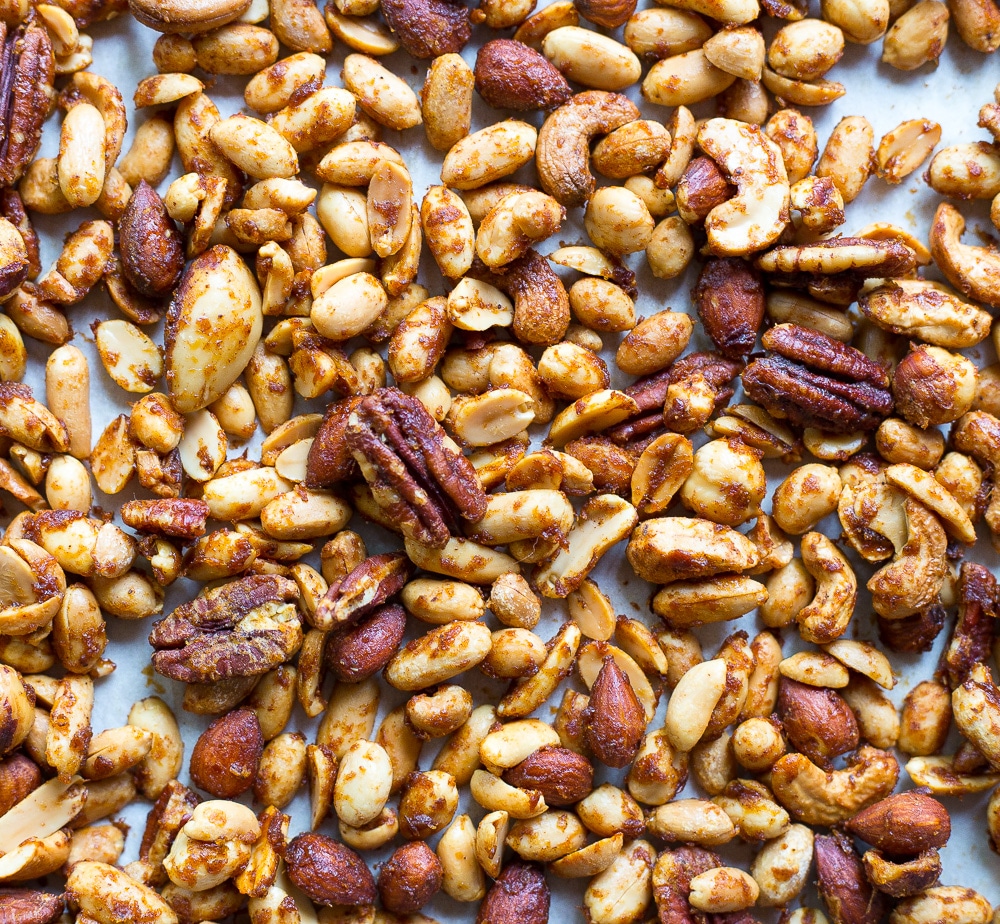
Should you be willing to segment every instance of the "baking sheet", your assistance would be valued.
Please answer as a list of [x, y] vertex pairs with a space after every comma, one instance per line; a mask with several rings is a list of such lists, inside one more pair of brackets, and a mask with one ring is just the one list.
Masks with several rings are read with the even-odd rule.
[[[992, 100], [998, 60], [969, 51], [953, 31], [938, 67], [904, 74], [880, 63], [881, 41], [869, 46], [848, 45], [843, 59], [827, 76], [848, 86], [846, 97], [827, 107], [808, 111], [816, 126], [821, 150], [832, 127], [844, 115], [863, 114], [871, 121], [877, 138], [906, 118], [927, 118], [942, 124], [942, 145], [989, 138], [976, 124], [979, 106]], [[148, 621], [138, 623], [109, 619], [107, 655], [119, 665], [115, 673], [97, 682], [93, 725], [95, 732], [124, 723], [132, 702], [155, 693], [174, 707], [187, 743], [182, 781], [189, 782], [186, 764], [192, 745], [209, 720], [182, 712], [183, 686], [154, 675], [149, 666]], [[984, 826], [985, 796], [945, 800], [953, 815], [953, 837], [943, 852], [943, 883], [971, 886], [1000, 904], [1000, 887], [995, 856], [989, 851]], [[94, 61], [91, 70], [114, 81], [130, 104], [126, 151], [136, 128], [151, 112], [133, 113], [130, 98], [138, 80], [155, 72], [150, 53], [157, 35], [125, 16], [115, 22], [93, 25]], [[895, 222], [924, 239], [939, 197], [923, 183], [923, 167], [894, 188], [874, 178], [847, 211], [846, 234], [876, 220]], [[91, 361], [93, 432], [95, 440], [108, 422], [138, 397], [125, 394], [105, 374], [93, 346], [91, 322], [119, 315], [103, 291], [95, 291], [81, 305], [68, 310], [77, 344]], [[623, 542], [607, 554], [593, 576], [622, 614], [637, 615], [656, 625], [647, 605], [651, 588], [635, 577], [625, 561]], [[689, 293], [697, 270], [668, 283], [651, 277], [641, 253], [626, 259], [639, 277], [638, 315], [644, 316], [667, 307], [691, 312]], [[384, 139], [404, 153], [418, 202], [428, 186], [439, 182], [440, 154], [431, 149], [419, 127], [403, 134], [386, 131]], [[892, 655], [900, 680], [891, 697], [898, 702], [920, 680], [930, 677], [947, 636], [946, 630], [926, 657]], [[35, 220], [42, 239], [43, 268], [56, 258], [64, 234], [92, 216], [89, 212]], [[554, 898], [551, 921], [580, 920], [584, 881], [563, 882], [550, 875]], [[242, 107], [243, 78], [208, 78], [208, 91], [225, 116]], [[135, 858], [149, 805], [139, 801], [121, 814], [131, 829], [122, 863]], [[458, 904], [441, 895], [424, 912], [443, 922], [472, 920], [476, 906]], [[349, 525], [363, 534], [371, 553], [399, 548], [397, 538], [357, 518]], [[400, 53], [383, 60], [419, 92], [426, 66]], [[760, 629], [752, 615], [734, 624], [697, 630], [709, 657], [723, 637], [739, 625], [752, 633]], [[587, 243], [577, 209], [558, 236], [539, 249], [546, 253], [563, 244]], [[970, 224], [969, 238], [990, 231], [987, 202], [959, 205]], [[31, 360], [26, 380], [42, 396], [45, 346], [29, 340]], [[500, 697], [503, 687], [473, 671], [461, 678], [481, 701]], [[547, 602], [538, 633], [548, 639], [566, 616], [563, 604]], [[874, 639], [868, 601], [861, 596], [850, 634]], [[290, 807], [292, 835], [308, 828], [308, 803], [305, 789]], [[197, 586], [182, 579], [167, 591], [165, 612], [192, 596]], [[445, 291], [426, 249], [420, 279], [435, 295]], [[980, 526], [981, 539], [970, 558], [995, 567], [997, 561], [984, 526]], [[666, 121], [671, 111], [641, 102], [638, 85], [628, 91], [646, 116]], [[47, 123], [42, 154], [53, 155], [58, 147], [58, 116]], [[489, 125], [499, 117], [476, 98], [473, 130]], [[341, 45], [330, 58], [327, 83], [339, 86], [344, 49]], [[96, 495], [94, 502], [109, 512], [134, 495], [131, 489], [113, 498]], [[968, 354], [982, 366], [996, 361], [989, 340]], [[313, 740], [317, 721], [306, 721], [298, 708], [291, 724]], [[380, 717], [406, 697], [385, 686]], [[231, 445], [231, 454], [258, 453], [260, 433], [246, 445]], [[735, 846], [721, 852], [745, 865], [751, 851]], [[438, 746], [434, 741], [425, 746], [419, 766], [427, 768]], [[601, 767], [594, 782], [621, 780], [621, 774]], [[605, 354], [611, 368], [618, 337], [608, 335]], [[702, 349], [711, 346], [698, 329], [689, 348]], [[389, 853], [389, 849], [365, 856], [374, 869]], [[322, 409], [322, 402], [297, 401], [296, 411]], [[862, 587], [872, 570], [853, 559]], [[557, 693], [540, 712], [549, 719], [560, 699]], [[822, 526], [831, 537], [839, 534], [839, 525], [833, 517]], [[785, 655], [797, 648], [798, 637], [786, 634]], [[463, 51], [470, 65], [475, 62], [475, 43]], [[650, 728], [662, 724], [665, 697]], [[335, 835], [335, 823], [328, 820], [320, 830]], [[695, 108], [699, 116], [713, 113], [710, 105]], [[780, 24], [771, 21], [765, 27], [769, 38]], [[173, 171], [160, 190], [181, 170], [176, 158]], [[484, 813], [473, 805], [470, 812], [476, 822]], [[529, 114], [526, 119], [540, 126], [542, 116]], [[772, 488], [782, 469], [772, 468]], [[900, 785], [912, 785], [903, 771]], [[531, 166], [521, 173], [532, 182]], [[612, 384], [627, 384], [623, 376]], [[330, 261], [337, 256], [331, 244]]]

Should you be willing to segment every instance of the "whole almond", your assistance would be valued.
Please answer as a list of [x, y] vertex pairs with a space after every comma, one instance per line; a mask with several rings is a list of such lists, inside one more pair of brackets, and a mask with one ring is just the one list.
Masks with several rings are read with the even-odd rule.
[[520, 42], [509, 39], [495, 39], [484, 44], [478, 53], [474, 70], [476, 90], [487, 104], [495, 108], [522, 111], [554, 108], [566, 102], [573, 93], [565, 77], [539, 52]]
[[184, 267], [184, 251], [183, 240], [158, 193], [143, 179], [133, 192], [119, 221], [119, 240], [123, 271], [129, 283], [140, 293], [149, 297], [162, 296], [172, 291], [179, 279]]
[[836, 830], [833, 835], [817, 835], [814, 844], [819, 893], [828, 907], [831, 919], [841, 924], [878, 924], [885, 919], [888, 911], [885, 895], [873, 889], [867, 880], [862, 862], [854, 850], [850, 838]]
[[859, 731], [854, 713], [844, 699], [833, 690], [810, 686], [782, 676], [779, 689], [778, 710], [786, 735], [795, 748], [819, 765], [827, 767], [833, 757], [851, 751], [859, 745]]
[[506, 865], [481, 904], [475, 924], [545, 924], [549, 919], [550, 892], [543, 873], [539, 867], [519, 862], [511, 862]]
[[399, 915], [414, 914], [429, 902], [440, 889], [443, 879], [442, 865], [435, 854], [424, 841], [414, 841], [398, 847], [380, 870], [377, 883], [380, 899], [388, 912]]
[[505, 772], [502, 779], [518, 788], [538, 790], [549, 806], [561, 806], [573, 804], [587, 796], [593, 789], [593, 767], [586, 757], [566, 748], [557, 746], [549, 746], [538, 749], [518, 764]]
[[408, 53], [416, 58], [427, 59], [450, 53], [459, 53], [471, 37], [471, 27], [468, 7], [458, 0], [384, 0], [380, 5], [382, 14], [390, 28]]
[[285, 860], [290, 880], [314, 902], [323, 906], [341, 905], [354, 907], [372, 904], [376, 897], [376, 885], [373, 876], [362, 858], [352, 850], [325, 835], [310, 833], [298, 835], [289, 843], [285, 853]]
[[59, 919], [64, 909], [63, 896], [32, 889], [20, 888], [0, 888], [0, 923], [5, 924], [51, 924]]
[[853, 834], [885, 853], [895, 855], [914, 855], [929, 849], [943, 847], [950, 837], [951, 827], [949, 812], [941, 802], [923, 792], [913, 790], [890, 796], [866, 808], [847, 822], [846, 827]]
[[739, 258], [710, 259], [703, 267], [693, 293], [699, 315], [706, 331], [719, 351], [727, 358], [737, 360], [745, 358], [753, 348], [764, 315], [765, 305], [764, 289], [759, 275], [749, 263]]
[[264, 743], [256, 713], [249, 709], [238, 709], [215, 720], [198, 739], [192, 752], [190, 766], [191, 780], [200, 788], [219, 798], [230, 799], [247, 791], [254, 783]]
[[338, 680], [350, 683], [356, 683], [371, 677], [385, 666], [398, 649], [406, 629], [406, 613], [400, 605], [383, 606], [356, 625], [332, 635], [327, 643], [325, 654], [326, 661], [331, 671]]
[[25, 754], [18, 752], [4, 759], [0, 764], [0, 817], [42, 784], [43, 780], [40, 768]]
[[613, 656], [607, 654], [591, 690], [589, 703], [585, 716], [585, 743], [595, 757], [610, 767], [621, 768], [631, 763], [637, 753], [645, 731], [646, 723], [645, 712], [636, 695], [626, 674], [615, 662]]

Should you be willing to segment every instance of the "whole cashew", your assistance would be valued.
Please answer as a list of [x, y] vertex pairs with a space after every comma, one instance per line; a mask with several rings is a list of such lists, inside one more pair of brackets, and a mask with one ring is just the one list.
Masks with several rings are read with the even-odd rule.
[[809, 532], [803, 537], [801, 545], [802, 562], [816, 583], [816, 592], [811, 602], [796, 615], [802, 638], [815, 644], [826, 644], [840, 637], [846, 630], [854, 609], [857, 596], [857, 581], [849, 563], [832, 541], [818, 532]]
[[596, 180], [589, 169], [589, 145], [592, 138], [599, 134], [606, 134], [640, 117], [639, 109], [626, 97], [620, 94], [602, 91], [586, 91], [575, 96], [548, 116], [539, 133], [535, 152], [537, 169], [542, 188], [564, 206], [584, 205], [596, 188]]
[[868, 805], [889, 795], [894, 789], [899, 773], [899, 765], [892, 753], [864, 745], [855, 753], [844, 770], [825, 772], [802, 754], [797, 752], [785, 755], [774, 764], [771, 775], [771, 787], [777, 800], [797, 820], [813, 825], [831, 826], [846, 820]]
[[964, 736], [979, 749], [994, 769], [1000, 768], [1000, 693], [987, 666], [980, 662], [972, 667], [966, 680], [952, 692], [952, 707], [956, 725]]
[[565, 288], [547, 260], [531, 248], [524, 255], [500, 268], [498, 275], [489, 279], [514, 300], [513, 330], [516, 337], [523, 342], [537, 344], [550, 345], [561, 340], [565, 334], [570, 321], [569, 299]]
[[702, 124], [698, 134], [698, 144], [737, 187], [737, 194], [711, 211], [705, 221], [709, 249], [717, 256], [743, 256], [764, 249], [775, 242], [789, 222], [790, 189], [782, 155], [778, 146], [757, 127], [733, 119], [713, 118]]
[[965, 220], [958, 210], [948, 203], [940, 203], [930, 230], [930, 248], [935, 261], [949, 281], [964, 294], [978, 301], [993, 307], [1000, 307], [1000, 254], [995, 249], [962, 244], [960, 239], [965, 227]]
[[915, 613], [936, 600], [944, 582], [948, 566], [946, 556], [947, 536], [939, 520], [922, 504], [908, 496], [905, 502], [905, 510], [908, 534], [906, 544], [893, 560], [873, 575], [866, 586], [872, 595], [872, 605], [877, 613], [887, 619], [900, 619]]

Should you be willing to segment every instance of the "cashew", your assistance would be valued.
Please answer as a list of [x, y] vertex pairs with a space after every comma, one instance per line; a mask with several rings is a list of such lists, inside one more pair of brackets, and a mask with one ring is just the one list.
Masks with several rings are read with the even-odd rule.
[[947, 536], [938, 519], [922, 504], [908, 496], [904, 506], [908, 533], [906, 545], [897, 553], [892, 562], [876, 572], [866, 585], [872, 596], [872, 605], [877, 613], [887, 619], [899, 619], [913, 614], [935, 601], [944, 582], [948, 567], [946, 556]]
[[801, 548], [803, 565], [816, 582], [816, 592], [811, 602], [800, 611], [796, 617], [803, 639], [816, 644], [824, 644], [833, 641], [845, 632], [853, 612], [857, 594], [857, 581], [849, 563], [832, 541], [818, 532], [810, 532], [803, 537]]
[[698, 145], [710, 156], [737, 187], [737, 195], [711, 210], [705, 222], [709, 248], [714, 255], [743, 256], [763, 249], [775, 242], [789, 222], [790, 189], [782, 155], [776, 144], [757, 127], [730, 119], [714, 118], [704, 123], [698, 133]]
[[965, 220], [958, 210], [948, 203], [940, 203], [930, 230], [930, 250], [937, 264], [948, 280], [965, 295], [992, 307], [1000, 307], [1000, 254], [993, 248], [966, 245], [961, 243], [961, 236], [965, 228]]
[[565, 206], [582, 205], [594, 192], [597, 183], [589, 167], [589, 144], [595, 135], [608, 133], [640, 117], [639, 109], [629, 100], [620, 94], [595, 90], [580, 93], [554, 111], [546, 120], [539, 133], [535, 152], [537, 169], [542, 188]]
[[952, 708], [956, 724], [959, 730], [987, 759], [994, 770], [1000, 768], [1000, 693], [987, 666], [980, 661], [972, 667], [966, 680], [952, 692]]
[[894, 789], [899, 773], [899, 765], [891, 753], [864, 744], [853, 756], [845, 769], [826, 772], [800, 753], [791, 753], [780, 758], [772, 769], [771, 786], [778, 802], [784, 806], [795, 819], [813, 825], [831, 826], [846, 820], [868, 805], [889, 795]]

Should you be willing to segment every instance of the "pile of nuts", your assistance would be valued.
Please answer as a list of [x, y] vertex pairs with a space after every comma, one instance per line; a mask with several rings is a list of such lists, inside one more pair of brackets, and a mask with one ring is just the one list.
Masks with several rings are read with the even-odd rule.
[[[986, 341], [1000, 298], [1000, 250], [967, 241], [957, 200], [992, 200], [990, 218], [1000, 230], [1000, 92], [978, 114], [990, 139], [938, 149], [924, 176], [940, 199], [927, 242], [887, 222], [840, 235], [865, 182], [899, 183], [929, 159], [943, 132], [927, 119], [907, 119], [878, 141], [864, 115], [842, 118], [822, 148], [804, 107], [828, 105], [847, 91], [826, 77], [850, 44], [882, 43], [882, 62], [906, 72], [938, 61], [952, 19], [962, 41], [981, 54], [1000, 48], [1000, 7], [992, 0], [823, 0], [817, 19], [797, 0], [674, 0], [637, 11], [634, 0], [486, 0], [341, 0], [58, 0], [0, 0], [0, 489], [20, 505], [0, 539], [0, 923], [191, 924], [234, 917], [256, 924], [425, 924], [441, 891], [482, 924], [545, 924], [552, 877], [580, 879], [589, 924], [749, 924], [779, 908], [783, 924], [989, 924], [1000, 919], [984, 895], [940, 880], [954, 797], [988, 792], [986, 834], [1000, 850], [1000, 693], [991, 668], [1000, 598], [995, 576], [966, 557], [981, 519], [1000, 550], [1000, 364], [980, 369], [962, 352]], [[154, 672], [184, 686], [183, 708], [208, 723], [188, 753], [173, 711], [156, 695], [134, 703], [123, 727], [93, 730], [94, 699], [115, 669], [106, 620], [151, 620]], [[90, 27], [122, 14], [158, 32], [151, 75], [133, 89], [142, 120], [123, 153], [129, 112], [122, 90], [95, 72]], [[92, 336], [107, 378], [135, 401], [92, 439], [91, 371], [68, 318], [103, 289], [118, 315], [95, 322]], [[678, 280], [696, 259], [691, 307], [637, 316], [638, 283], [626, 259], [642, 252], [657, 280]], [[647, 616], [620, 615], [590, 572], [623, 552], [634, 575], [654, 586]], [[440, 156], [440, 183], [421, 192], [383, 131], [420, 133]], [[925, 652], [948, 637], [937, 671], [893, 705], [894, 655]], [[60, 255], [43, 274], [32, 217], [73, 214]], [[152, 802], [135, 861], [120, 866], [128, 828], [114, 816], [139, 798]], [[222, 117], [205, 78], [244, 78], [245, 112]], [[401, 50], [427, 65], [420, 94], [380, 59]], [[29, 339], [47, 346], [44, 401], [25, 384]], [[697, 629], [756, 614], [757, 632], [733, 631], [709, 652]], [[310, 815], [293, 837], [286, 808], [307, 783]], [[60, 112], [58, 155], [37, 157], [44, 123]], [[574, 208], [590, 242], [552, 246]], [[868, 639], [858, 583], [866, 577], [878, 640]], [[497, 119], [472, 131], [474, 93]], [[334, 48], [348, 48], [338, 86], [326, 66]], [[372, 555], [351, 522], [373, 537], [393, 550]], [[474, 68], [460, 55], [479, 29]], [[641, 83], [642, 95], [648, 118], [624, 91]], [[815, 880], [823, 909], [805, 905]]]

